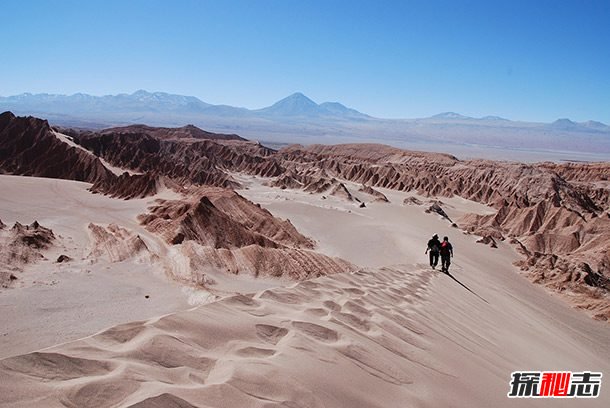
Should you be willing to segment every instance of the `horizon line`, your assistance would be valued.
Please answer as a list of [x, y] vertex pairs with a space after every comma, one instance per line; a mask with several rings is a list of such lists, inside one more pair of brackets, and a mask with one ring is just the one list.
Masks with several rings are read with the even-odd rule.
[[346, 105], [338, 101], [326, 101], [318, 103], [301, 91], [295, 91], [286, 96], [279, 99], [269, 105], [257, 108], [251, 108], [223, 103], [218, 104], [205, 101], [201, 97], [193, 95], [187, 95], [162, 91], [150, 91], [140, 88], [131, 93], [125, 92], [98, 94], [83, 92], [76, 92], [71, 94], [65, 93], [59, 93], [39, 92], [35, 93], [27, 91], [17, 94], [4, 96], [0, 94], [0, 98], [10, 98], [25, 95], [38, 96], [38, 95], [61, 96], [70, 97], [79, 95], [83, 95], [100, 98], [103, 97], [110, 97], [122, 95], [132, 96], [140, 92], [144, 92], [148, 94], [163, 94], [171, 96], [177, 96], [190, 98], [194, 98], [211, 106], [224, 106], [241, 109], [245, 109], [253, 112], [268, 108], [283, 100], [296, 95], [300, 95], [319, 106], [325, 103], [337, 103], [347, 108], [367, 116], [373, 119], [388, 120], [405, 120], [434, 119], [443, 115], [456, 115], [460, 117], [456, 120], [462, 119], [481, 120], [494, 118], [495, 119], [518, 123], [551, 124], [560, 121], [568, 121], [575, 124], [583, 124], [595, 122], [610, 128], [610, 125], [598, 120], [593, 119], [589, 119], [582, 121], [575, 121], [567, 117], [558, 117], [549, 123], [541, 120], [531, 121], [516, 119], [512, 119], [496, 114], [491, 114], [480, 116], [475, 116], [465, 115], [455, 111], [444, 111], [433, 114], [429, 116], [415, 117], [386, 117], [374, 116]]

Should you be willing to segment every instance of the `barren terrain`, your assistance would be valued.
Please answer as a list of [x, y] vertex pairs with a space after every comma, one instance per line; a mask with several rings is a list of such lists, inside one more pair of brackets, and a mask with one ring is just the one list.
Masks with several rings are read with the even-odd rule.
[[[477, 160], [464, 161], [447, 154], [408, 151], [372, 144], [291, 146], [277, 151], [232, 135], [215, 135], [190, 126], [176, 129], [135, 126], [98, 132], [51, 128], [44, 120], [0, 114], [0, 279], [0, 343], [0, 406], [65, 406], [294, 407], [513, 406], [506, 395], [512, 370], [609, 371], [610, 305], [609, 188], [607, 163], [531, 164]], [[428, 266], [425, 244], [433, 233], [450, 238], [456, 252], [448, 275]], [[608, 398], [604, 390], [597, 400], [577, 401], [585, 406], [607, 406]], [[574, 406], [571, 400], [546, 400], [539, 405]]]

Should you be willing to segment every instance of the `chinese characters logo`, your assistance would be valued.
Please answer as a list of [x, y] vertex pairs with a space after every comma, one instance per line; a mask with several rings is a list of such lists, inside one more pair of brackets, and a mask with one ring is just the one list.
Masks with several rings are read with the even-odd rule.
[[517, 371], [512, 373], [512, 378], [510, 384], [509, 398], [595, 398], [599, 395], [603, 374], [600, 372], [553, 372], [525, 371]]

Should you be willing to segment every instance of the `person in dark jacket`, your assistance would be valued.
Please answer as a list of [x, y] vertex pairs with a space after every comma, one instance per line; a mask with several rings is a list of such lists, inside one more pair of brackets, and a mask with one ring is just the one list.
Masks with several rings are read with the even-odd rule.
[[440, 246], [440, 254], [442, 266], [442, 272], [449, 273], [448, 271], [451, 261], [452, 256], [453, 258], [453, 248], [447, 236], [445, 236]]
[[427, 246], [426, 253], [430, 252], [429, 258], [430, 260], [430, 266], [434, 269], [438, 263], [440, 247], [441, 247], [441, 243], [438, 238], [438, 234], [434, 234], [432, 238], [428, 242]]

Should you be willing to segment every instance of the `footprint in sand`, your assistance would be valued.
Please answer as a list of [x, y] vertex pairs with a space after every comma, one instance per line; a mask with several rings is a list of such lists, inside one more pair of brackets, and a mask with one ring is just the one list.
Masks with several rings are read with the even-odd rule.
[[50, 379], [57, 381], [65, 381], [81, 377], [106, 375], [114, 369], [115, 364], [109, 362], [73, 357], [58, 353], [35, 352], [29, 354], [5, 359], [0, 362], [0, 368], [16, 372], [25, 374], [31, 377]]
[[342, 306], [333, 301], [324, 301], [323, 304], [325, 307], [332, 311], [340, 311]]
[[271, 325], [262, 324], [258, 324], [254, 327], [256, 327], [257, 336], [267, 343], [276, 344], [284, 337], [288, 334], [288, 329]]
[[122, 344], [132, 340], [146, 329], [145, 322], [143, 321], [137, 321], [116, 326], [111, 328], [96, 336], [96, 340], [101, 340], [114, 343], [114, 342]]
[[242, 294], [239, 294], [232, 296], [224, 300], [224, 302], [237, 306], [240, 306], [259, 307], [261, 303], [251, 297]]
[[164, 393], [155, 397], [148, 398], [142, 401], [130, 406], [129, 408], [152, 408], [156, 407], [189, 408], [197, 408], [197, 407], [182, 399], [172, 394], [168, 393]]
[[262, 293], [259, 297], [263, 299], [269, 299], [276, 302], [280, 303], [289, 304], [297, 304], [301, 303], [302, 299], [298, 294], [283, 291], [277, 290], [267, 290]]
[[412, 380], [404, 372], [398, 364], [390, 359], [380, 359], [376, 356], [375, 352], [356, 344], [351, 344], [345, 347], [342, 347], [338, 350], [341, 354], [349, 359], [359, 367], [373, 376], [396, 385], [412, 384]]
[[233, 306], [237, 309], [241, 310], [253, 316], [259, 317], [263, 317], [269, 315], [269, 312], [265, 310], [263, 304], [259, 301], [249, 296], [240, 294], [229, 297], [223, 301]]
[[410, 295], [413, 291], [413, 289], [411, 288], [400, 288], [402, 289], [392, 288], [392, 287], [388, 290], [394, 294], [401, 296], [405, 296]]
[[355, 295], [362, 296], [366, 294], [365, 292], [359, 289], [355, 288], [348, 288], [344, 289], [344, 291], [352, 295]]
[[62, 405], [70, 408], [112, 406], [115, 406], [129, 396], [135, 393], [141, 386], [140, 382], [133, 380], [123, 379], [117, 377], [110, 379], [100, 379], [96, 381], [89, 382], [83, 385], [76, 383], [66, 394], [61, 400]]
[[200, 354], [195, 347], [177, 338], [167, 335], [157, 335], [144, 341], [136, 348], [125, 353], [124, 356], [141, 362], [152, 363], [167, 368], [189, 367], [207, 375], [212, 369], [216, 363], [216, 360]]
[[373, 313], [368, 309], [364, 307], [360, 304], [351, 300], [350, 301], [345, 302], [344, 307], [351, 312], [359, 316], [366, 317], [370, 317]]
[[322, 308], [308, 308], [310, 309], [306, 309], [305, 312], [314, 316], [319, 317], [323, 317], [328, 315], [328, 311], [326, 309]]
[[276, 351], [271, 349], [267, 349], [255, 347], [246, 347], [236, 350], [236, 354], [242, 357], [255, 357], [253, 358], [269, 357], [275, 355]]
[[339, 338], [339, 334], [335, 330], [331, 329], [312, 323], [299, 321], [292, 322], [292, 326], [299, 331], [320, 341], [328, 343], [336, 342]]
[[353, 314], [349, 313], [333, 312], [332, 315], [335, 320], [341, 324], [345, 325], [359, 332], [367, 332], [371, 330], [371, 325], [365, 320], [361, 319]]
[[323, 288], [323, 285], [320, 284], [315, 282], [309, 281], [304, 281], [299, 284], [299, 287], [303, 288], [312, 289], [316, 289]]

